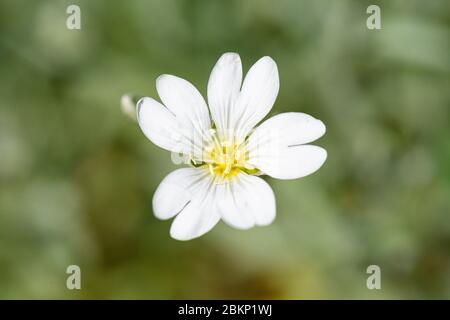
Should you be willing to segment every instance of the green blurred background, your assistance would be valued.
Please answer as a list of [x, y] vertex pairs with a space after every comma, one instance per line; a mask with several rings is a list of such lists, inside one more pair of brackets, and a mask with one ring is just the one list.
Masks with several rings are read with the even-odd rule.
[[[447, 0], [375, 1], [290, 0], [198, 1], [105, 1], [30, 1], [0, 0], [0, 298], [151, 298], [285, 298], [289, 299], [342, 298], [450, 298], [450, 244], [449, 5]], [[155, 79], [164, 72], [188, 79], [205, 95], [208, 76], [218, 57], [227, 50], [240, 53], [245, 71], [264, 54], [273, 57], [279, 68], [281, 89], [271, 115], [287, 111], [302, 111], [322, 120], [327, 126], [327, 134], [316, 143], [328, 149], [328, 160], [319, 172], [300, 180], [284, 181], [269, 179], [277, 198], [277, 219], [271, 226], [244, 231], [235, 230], [221, 223], [207, 235], [185, 243], [169, 238], [170, 221], [158, 221], [151, 212], [151, 196], [164, 176], [177, 167], [170, 162], [170, 153], [156, 147], [144, 137], [137, 125], [120, 111], [120, 95], [130, 92], [156, 97]], [[65, 269], [73, 263], [82, 267], [82, 290], [67, 290]], [[379, 4], [382, 16], [382, 31], [366, 29], [367, 5]], [[366, 289], [366, 267], [372, 264], [381, 266], [382, 290]], [[69, 3], [81, 6], [81, 30], [68, 30], [65, 25]]]

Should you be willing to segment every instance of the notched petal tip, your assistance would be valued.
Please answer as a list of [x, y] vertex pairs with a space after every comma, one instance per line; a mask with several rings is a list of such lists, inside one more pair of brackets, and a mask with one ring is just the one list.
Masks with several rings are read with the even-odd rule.
[[[171, 227], [169, 233], [171, 238], [178, 241], [182, 241], [184, 242], [196, 239], [204, 235], [203, 233], [201, 234], [182, 234], [177, 231], [176, 228]], [[173, 227], [173, 222], [172, 225]]]
[[144, 104], [147, 99], [150, 99], [147, 97], [143, 97], [137, 101], [136, 106], [136, 113], [138, 114], [143, 104]]
[[241, 60], [239, 54], [232, 52], [228, 52], [223, 54], [222, 54], [218, 60], [218, 64], [221, 65], [227, 64], [235, 62], [240, 62]]
[[151, 98], [147, 97], [143, 97], [139, 99], [136, 104], [136, 110], [135, 108], [136, 114], [136, 119], [140, 125], [140, 122], [142, 114], [142, 109], [144, 104], [149, 103]]
[[273, 71], [277, 73], [277, 79], [278, 77], [278, 68], [277, 64], [274, 59], [269, 56], [265, 56], [261, 58], [254, 64], [262, 64], [267, 65], [267, 67], [271, 68]]
[[264, 56], [262, 57], [257, 61], [266, 61], [272, 63], [276, 65], [276, 63], [272, 57], [268, 56]]
[[315, 149], [317, 153], [315, 161], [315, 163], [312, 168], [311, 172], [305, 175], [306, 176], [310, 175], [316, 172], [323, 166], [327, 159], [327, 151], [323, 148], [319, 146], [313, 145], [304, 145]]
[[322, 167], [326, 160], [328, 156], [327, 150], [321, 147], [319, 147], [321, 150], [321, 154], [322, 162], [319, 167], [318, 170], [321, 166]]
[[171, 238], [178, 241], [188, 241], [194, 239], [196, 238], [194, 237], [189, 237], [183, 236], [174, 231], [173, 232], [174, 228], [171, 227], [169, 233]]
[[185, 84], [192, 85], [190, 82], [180, 77], [174, 75], [168, 74], [162, 74], [157, 77], [155, 81], [156, 83], [156, 87], [157, 91], [160, 96], [161, 100], [164, 97], [161, 97], [161, 93], [166, 91], [169, 85], [169, 87], [174, 85], [175, 84]]
[[318, 119], [315, 120], [318, 121], [322, 131], [323, 131], [323, 134], [327, 133], [326, 132], [326, 127], [324, 123], [322, 123], [324, 122]]
[[314, 118], [313, 119], [316, 128], [317, 134], [317, 135], [315, 139], [316, 140], [322, 137], [326, 132], [326, 127], [324, 123], [321, 120]]
[[157, 89], [158, 91], [158, 85], [161, 85], [162, 82], [172, 79], [177, 78], [176, 76], [168, 74], [162, 74], [158, 76], [155, 81]]

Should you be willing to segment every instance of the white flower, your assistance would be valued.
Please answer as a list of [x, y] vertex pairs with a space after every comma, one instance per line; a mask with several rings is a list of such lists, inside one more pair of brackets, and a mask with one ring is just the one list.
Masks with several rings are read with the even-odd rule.
[[276, 213], [275, 198], [271, 187], [257, 175], [264, 174], [280, 179], [295, 179], [311, 174], [320, 168], [328, 155], [323, 148], [307, 144], [322, 136], [326, 130], [322, 122], [306, 114], [290, 112], [277, 115], [265, 121], [257, 129], [251, 131], [270, 111], [277, 97], [279, 86], [277, 64], [269, 57], [263, 57], [251, 67], [242, 84], [242, 68], [239, 54], [225, 53], [220, 58], [211, 72], [207, 89], [209, 108], [198, 90], [188, 81], [169, 75], [161, 75], [156, 82], [157, 90], [163, 104], [147, 97], [137, 102], [137, 118], [142, 131], [155, 144], [170, 151], [183, 154], [189, 161], [191, 167], [178, 169], [166, 176], [157, 189], [153, 198], [153, 212], [158, 219], [169, 219], [175, 217], [170, 230], [171, 237], [180, 240], [188, 240], [201, 236], [213, 228], [220, 219], [237, 229], [248, 229], [252, 227], [268, 225], [274, 220]]

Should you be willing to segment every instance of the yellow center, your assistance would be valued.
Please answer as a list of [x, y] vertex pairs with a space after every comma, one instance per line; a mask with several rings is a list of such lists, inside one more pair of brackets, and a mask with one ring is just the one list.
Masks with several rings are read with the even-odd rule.
[[212, 176], [228, 180], [234, 177], [242, 171], [248, 174], [259, 174], [259, 170], [247, 162], [248, 158], [248, 153], [246, 149], [246, 142], [239, 143], [225, 139], [219, 140], [215, 129], [211, 129], [211, 139], [209, 144], [203, 150], [203, 159], [197, 159], [191, 158], [190, 163], [195, 167], [201, 167], [206, 169]]
[[208, 168], [211, 174], [217, 176], [224, 178], [230, 178], [236, 175], [245, 168], [246, 162], [246, 153], [243, 144], [239, 145], [228, 141], [220, 142], [216, 140], [210, 147], [206, 149], [207, 155], [206, 154]]
[[246, 142], [236, 143], [232, 138], [231, 140], [225, 139], [220, 140], [215, 129], [211, 129], [211, 139], [206, 147], [203, 151], [203, 158], [200, 160], [191, 159], [191, 164], [196, 167], [202, 167], [208, 170], [211, 175], [223, 179], [230, 179], [234, 177], [242, 171], [248, 174], [255, 174], [259, 173], [259, 170], [248, 163], [248, 153], [246, 150]]

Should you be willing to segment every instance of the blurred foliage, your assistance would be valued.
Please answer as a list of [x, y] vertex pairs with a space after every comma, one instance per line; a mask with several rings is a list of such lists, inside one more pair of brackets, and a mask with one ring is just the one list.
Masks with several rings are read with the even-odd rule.
[[[0, 298], [289, 298], [450, 298], [450, 246], [449, 5], [447, 0], [375, 1], [289, 0], [199, 1], [158, 0], [104, 1], [31, 1], [1, 0], [0, 11]], [[231, 50], [240, 53], [246, 71], [260, 56], [271, 55], [279, 65], [281, 91], [271, 114], [300, 110], [320, 119], [327, 125], [327, 134], [316, 143], [328, 149], [328, 160], [322, 169], [313, 175], [293, 182], [268, 179], [277, 197], [277, 219], [271, 226], [242, 232], [221, 223], [204, 237], [188, 242], [178, 242], [169, 237], [170, 221], [158, 221], [151, 213], [151, 196], [163, 177], [175, 168], [168, 153], [154, 146], [142, 134], [136, 124], [120, 112], [120, 95], [129, 91], [156, 97], [155, 80], [159, 74], [170, 73], [189, 79], [205, 95], [210, 71], [220, 54]], [[382, 7], [382, 31], [366, 29], [366, 6], [375, 3]], [[372, 263], [382, 267], [382, 291], [366, 289], [366, 267]], [[78, 264], [82, 271], [82, 291], [66, 290], [67, 265]], [[65, 26], [67, 5], [78, 4], [81, 8], [82, 30], [68, 30]]]

